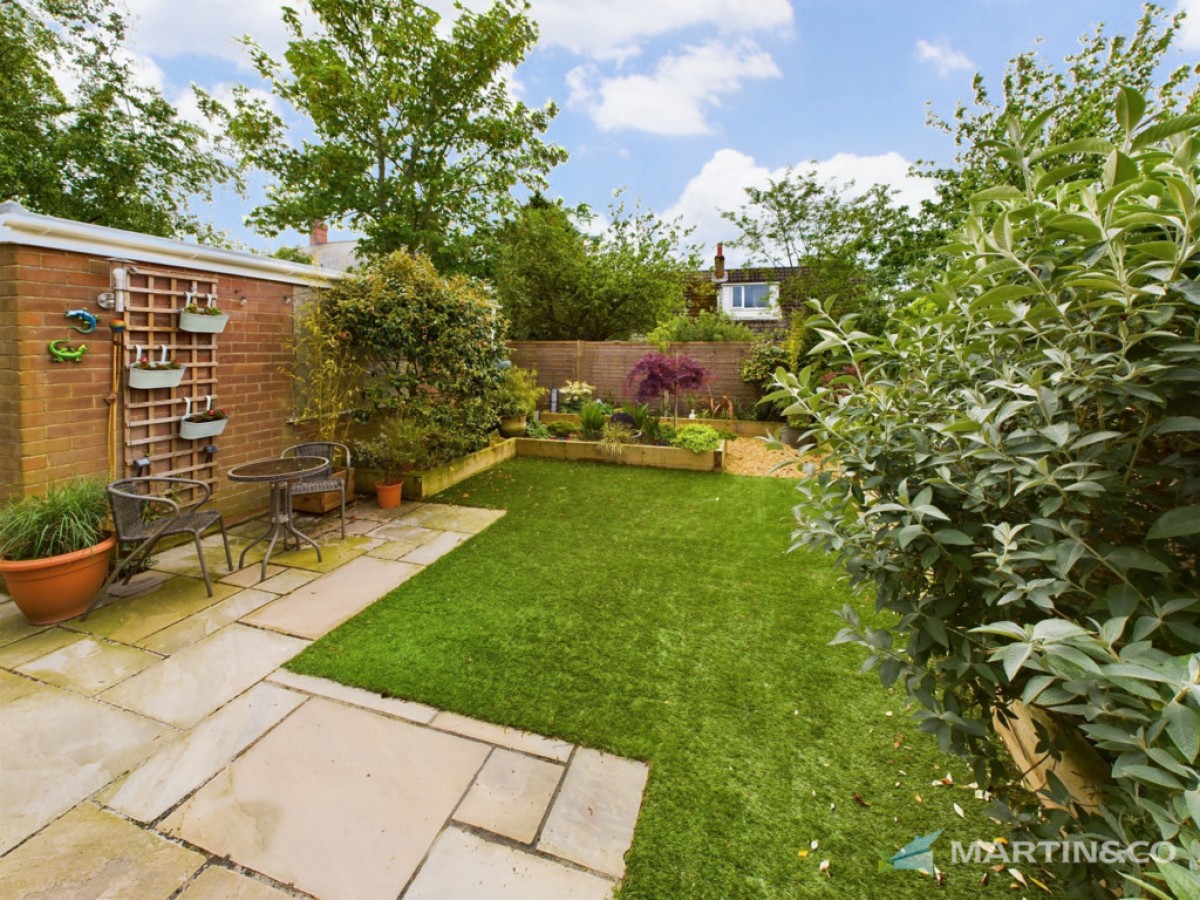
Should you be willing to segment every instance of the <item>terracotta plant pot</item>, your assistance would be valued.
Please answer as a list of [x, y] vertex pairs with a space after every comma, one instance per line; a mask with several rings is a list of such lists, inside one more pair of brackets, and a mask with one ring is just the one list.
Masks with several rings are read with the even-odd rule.
[[527, 425], [527, 416], [521, 415], [519, 416], [501, 416], [499, 422], [499, 431], [502, 436], [508, 438], [525, 436]]
[[0, 560], [0, 572], [4, 575], [12, 600], [32, 624], [51, 624], [67, 620], [84, 613], [101, 588], [107, 576], [116, 541], [115, 535], [111, 535], [99, 544], [79, 551], [38, 560], [18, 561]]
[[377, 505], [382, 509], [392, 509], [400, 506], [403, 487], [403, 482], [389, 483], [377, 482], [375, 486], [377, 498]]

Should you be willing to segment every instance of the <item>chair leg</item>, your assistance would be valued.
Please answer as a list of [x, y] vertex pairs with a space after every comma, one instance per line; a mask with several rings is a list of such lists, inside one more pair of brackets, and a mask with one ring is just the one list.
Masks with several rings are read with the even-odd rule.
[[345, 516], [346, 502], [346, 483], [343, 481], [341, 492], [341, 503], [340, 507], [341, 521], [341, 536], [344, 540], [346, 536], [346, 520]]
[[226, 530], [223, 522], [223, 518], [218, 518], [217, 521], [224, 544], [225, 554], [226, 552], [228, 571], [231, 575], [234, 570], [232, 562], [230, 547]]
[[147, 543], [137, 546], [122, 559], [120, 559], [83, 615], [80, 620], [85, 621], [92, 611], [105, 599], [112, 584], [116, 582], [124, 569], [128, 568], [129, 572], [125, 575], [124, 583], [128, 583], [133, 574], [133, 568], [130, 564], [138, 557], [147, 555], [146, 550], [152, 547], [157, 543], [156, 539]]
[[213, 591], [207, 570], [207, 568], [203, 553], [203, 547], [201, 542], [200, 531], [193, 531], [193, 535], [197, 550], [199, 561], [206, 587], [208, 596], [213, 596]]

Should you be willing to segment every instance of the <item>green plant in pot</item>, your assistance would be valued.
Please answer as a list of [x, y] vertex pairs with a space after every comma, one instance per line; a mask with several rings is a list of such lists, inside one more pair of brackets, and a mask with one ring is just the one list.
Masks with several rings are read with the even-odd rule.
[[374, 439], [356, 441], [355, 452], [363, 468], [378, 470], [379, 476], [375, 484], [378, 505], [383, 509], [395, 508], [401, 501], [404, 473], [428, 468], [433, 459], [433, 451], [436, 441], [436, 426], [405, 417], [392, 417], [385, 421]]
[[44, 494], [12, 500], [0, 513], [0, 573], [4, 576], [12, 599], [27, 619], [35, 624], [49, 624], [72, 618], [86, 611], [104, 583], [115, 546], [115, 537], [105, 532], [104, 525], [108, 510], [105, 482], [99, 478], [77, 478], [52, 485]]
[[533, 414], [536, 409], [538, 400], [548, 392], [545, 388], [538, 386], [536, 370], [512, 366], [505, 370], [497, 395], [497, 410], [500, 422], [499, 429], [503, 437], [518, 437], [525, 435], [527, 424], [527, 417]]

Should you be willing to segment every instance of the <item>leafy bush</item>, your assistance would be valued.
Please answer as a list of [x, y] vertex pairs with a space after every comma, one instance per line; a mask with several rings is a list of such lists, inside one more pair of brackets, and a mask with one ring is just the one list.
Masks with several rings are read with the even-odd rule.
[[599, 440], [602, 430], [608, 418], [609, 412], [605, 405], [595, 401], [591, 401], [583, 404], [579, 411], [581, 436], [585, 440]]
[[698, 424], [687, 424], [678, 428], [670, 440], [670, 445], [696, 453], [700, 453], [718, 449], [722, 440], [721, 434], [711, 426]]
[[537, 385], [537, 369], [525, 369], [515, 366], [511, 366], [504, 371], [497, 395], [497, 405], [499, 416], [510, 416], [532, 415], [536, 409], [538, 400], [549, 392], [544, 388]]
[[635, 442], [634, 432], [625, 422], [611, 420], [603, 426], [599, 440], [599, 445], [602, 452], [611, 456], [620, 456], [626, 444]]
[[660, 322], [648, 336], [648, 340], [664, 349], [670, 342], [745, 342], [754, 341], [755, 333], [742, 323], [736, 322], [721, 311], [704, 310], [695, 316], [682, 314]]
[[0, 557], [12, 561], [36, 560], [83, 550], [98, 544], [103, 538], [103, 524], [109, 509], [105, 481], [97, 478], [75, 478], [70, 480], [51, 484], [45, 493], [12, 500], [0, 513]]
[[627, 384], [637, 384], [636, 398], [638, 402], [645, 403], [660, 399], [666, 394], [670, 394], [674, 402], [675, 414], [677, 418], [679, 395], [681, 391], [697, 390], [707, 385], [711, 372], [686, 355], [668, 355], [652, 352], [644, 355], [631, 369], [627, 376]]
[[481, 287], [463, 276], [442, 277], [425, 257], [399, 252], [371, 261], [361, 274], [348, 276], [329, 289], [326, 303], [332, 322], [372, 375], [367, 385], [367, 402], [372, 408], [392, 411], [404, 418], [425, 422], [460, 440], [469, 451], [484, 446], [497, 417], [497, 391], [502, 376], [497, 364], [504, 356], [505, 325]]
[[572, 422], [559, 420], [548, 424], [546, 428], [550, 436], [557, 438], [568, 438], [579, 432], [581, 426]]
[[[848, 607], [837, 641], [860, 643], [887, 686], [898, 682], [919, 705], [920, 727], [974, 764], [981, 784], [989, 774], [1008, 820], [1039, 837], [1168, 841], [1178, 858], [1152, 874], [1125, 860], [1111, 866], [1124, 877], [1165, 880], [1178, 896], [1200, 896], [1200, 772], [1200, 602], [1196, 593], [1200, 527], [1200, 260], [1199, 115], [1141, 125], [1144, 99], [1127, 89], [1118, 96], [1119, 144], [1092, 138], [1034, 153], [1044, 115], [1024, 125], [1012, 121], [998, 156], [1026, 176], [1022, 188], [1003, 186], [975, 195], [975, 210], [946, 252], [942, 273], [923, 299], [932, 316], [893, 322], [896, 333], [876, 339], [827, 318], [820, 325], [824, 348], [859, 374], [863, 387], [849, 392], [821, 383], [812, 369], [778, 376], [792, 413], [812, 415], [811, 438], [830, 448], [832, 468], [799, 483], [796, 542], [838, 553], [854, 584], [873, 588], [879, 609], [896, 614], [888, 628], [866, 627]], [[1035, 798], [1004, 784], [1003, 756], [992, 733], [993, 713], [1006, 714], [1017, 699], [1046, 711], [1056, 727], [1042, 735], [1051, 755], [1083, 736], [1109, 772], [1097, 810], [1088, 808], [1052, 778], [1049, 793], [1062, 808], [1039, 809]], [[1131, 889], [1131, 883], [1080, 865], [1058, 868], [1069, 897]], [[1103, 160], [1100, 184], [1072, 163], [1082, 157]]]
[[527, 423], [525, 436], [530, 438], [547, 439], [551, 437], [551, 432], [547, 425], [536, 419], [530, 419]]
[[774, 384], [774, 374], [778, 368], [788, 368], [788, 353], [778, 340], [771, 338], [761, 338], [754, 343], [749, 352], [742, 360], [741, 377], [743, 382], [758, 389], [761, 394], [769, 393]]

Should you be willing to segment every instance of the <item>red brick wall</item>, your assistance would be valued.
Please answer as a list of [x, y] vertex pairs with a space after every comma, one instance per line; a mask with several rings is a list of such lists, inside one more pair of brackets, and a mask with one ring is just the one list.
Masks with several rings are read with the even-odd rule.
[[[612, 394], [621, 399], [632, 399], [635, 392], [625, 382], [629, 371], [644, 354], [658, 351], [657, 345], [641, 342], [587, 342], [579, 341], [543, 342], [511, 342], [511, 358], [516, 366], [537, 368], [539, 384], [547, 388], [563, 386], [567, 380], [582, 380], [594, 385], [597, 397]], [[688, 342], [670, 344], [665, 352], [682, 354], [693, 358], [712, 372], [710, 387], [696, 394], [705, 398], [726, 396], [738, 402], [751, 403], [757, 399], [757, 391], [740, 380], [741, 359], [749, 352], [751, 345], [747, 343]]]
[[[111, 388], [112, 313], [97, 307], [96, 296], [110, 289], [110, 262], [83, 254], [5, 245], [0, 246], [0, 448], [0, 497], [38, 492], [55, 480], [78, 474], [106, 475], [109, 471], [108, 411]], [[229, 426], [217, 440], [215, 503], [228, 515], [236, 517], [266, 506], [266, 491], [260, 486], [231, 483], [224, 475], [232, 465], [277, 454], [291, 442], [292, 382], [290, 375], [291, 303], [296, 286], [236, 276], [219, 276], [218, 297], [231, 322], [219, 337], [219, 404], [231, 412]], [[90, 348], [80, 363], [52, 363], [46, 347], [50, 340], [69, 338]], [[70, 330], [67, 310], [83, 308], [100, 318], [98, 329], [85, 337]], [[135, 475], [121, 465], [121, 477]]]

